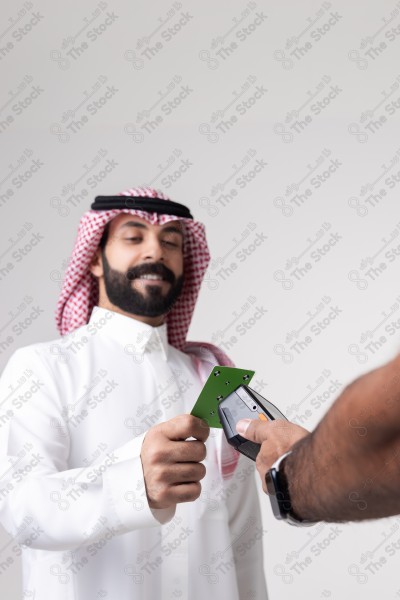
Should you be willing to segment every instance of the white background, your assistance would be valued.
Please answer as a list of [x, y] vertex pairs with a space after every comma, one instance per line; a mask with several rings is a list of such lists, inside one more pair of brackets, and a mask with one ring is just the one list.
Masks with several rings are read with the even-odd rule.
[[[55, 339], [54, 309], [80, 217], [97, 194], [112, 194], [133, 186], [150, 184], [190, 207], [196, 218], [205, 222], [213, 256], [188, 339], [212, 341], [224, 348], [239, 367], [255, 369], [257, 388], [293, 420], [312, 429], [341, 390], [351, 379], [389, 359], [398, 349], [400, 295], [397, 284], [400, 262], [400, 217], [397, 196], [400, 180], [399, 103], [400, 2], [294, 2], [134, 2], [13, 2], [3, 0], [0, 39], [0, 131], [1, 287], [0, 357], [2, 366], [17, 348], [38, 341]], [[400, 536], [397, 518], [359, 525], [323, 525], [305, 530], [292, 529], [273, 520], [267, 497], [263, 497], [265, 568], [271, 600], [293, 600], [299, 598], [400, 598], [398, 567]], [[0, 591], [9, 600], [20, 597], [20, 566], [1, 567], [1, 553], [10, 540], [4, 533], [0, 541]]]

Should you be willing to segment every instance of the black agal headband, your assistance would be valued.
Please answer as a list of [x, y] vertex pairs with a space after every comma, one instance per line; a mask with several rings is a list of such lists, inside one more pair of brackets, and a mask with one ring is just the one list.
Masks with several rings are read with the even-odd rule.
[[157, 198], [149, 198], [145, 197], [117, 195], [118, 196], [96, 196], [94, 201], [91, 206], [92, 210], [132, 209], [135, 209], [162, 214], [172, 215], [190, 219], [194, 218], [187, 207], [179, 203], [171, 201], [167, 201]]

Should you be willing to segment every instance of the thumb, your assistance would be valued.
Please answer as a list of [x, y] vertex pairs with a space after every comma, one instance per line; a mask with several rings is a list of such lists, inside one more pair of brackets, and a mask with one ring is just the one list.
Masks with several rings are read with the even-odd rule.
[[260, 444], [266, 440], [268, 435], [269, 423], [263, 423], [255, 419], [242, 419], [237, 422], [236, 427], [236, 431], [241, 435], [247, 439]]

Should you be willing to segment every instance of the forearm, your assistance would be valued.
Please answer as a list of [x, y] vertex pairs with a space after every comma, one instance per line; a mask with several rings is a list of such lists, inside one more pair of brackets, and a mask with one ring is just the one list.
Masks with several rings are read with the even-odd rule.
[[[24, 466], [16, 455], [9, 455], [0, 461], [0, 521], [6, 530], [22, 545], [34, 531], [40, 532], [29, 543], [30, 547], [45, 550], [69, 550], [101, 539], [106, 535], [118, 535], [139, 529], [157, 526], [173, 517], [174, 511], [154, 511], [148, 506], [140, 457], [140, 438], [136, 438], [110, 453], [101, 461], [97, 461], [88, 467], [81, 467], [56, 471], [44, 453], [36, 453], [42, 460], [33, 468]], [[23, 527], [28, 517], [31, 521], [30, 529]], [[18, 469], [10, 468], [10, 464], [18, 465]]]
[[293, 446], [293, 452], [285, 459], [284, 468], [295, 514], [308, 520], [343, 521], [383, 517], [400, 513], [400, 357], [388, 364], [358, 379], [347, 388], [334, 404], [314, 432]]

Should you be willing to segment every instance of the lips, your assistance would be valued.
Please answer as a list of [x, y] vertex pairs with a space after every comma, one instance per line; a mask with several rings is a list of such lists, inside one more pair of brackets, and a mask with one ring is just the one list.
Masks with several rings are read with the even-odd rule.
[[127, 275], [128, 280], [132, 280], [137, 279], [145, 281], [154, 282], [164, 281], [168, 282], [172, 284], [175, 282], [175, 277], [172, 271], [164, 265], [160, 263], [156, 263], [150, 264], [139, 265], [128, 270]]

